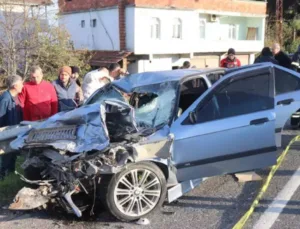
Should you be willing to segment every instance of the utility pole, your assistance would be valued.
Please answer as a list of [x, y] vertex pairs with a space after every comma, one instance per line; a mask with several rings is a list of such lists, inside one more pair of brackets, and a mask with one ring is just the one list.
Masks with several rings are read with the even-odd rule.
[[283, 42], [283, 0], [276, 0], [276, 38], [280, 44], [281, 46]]

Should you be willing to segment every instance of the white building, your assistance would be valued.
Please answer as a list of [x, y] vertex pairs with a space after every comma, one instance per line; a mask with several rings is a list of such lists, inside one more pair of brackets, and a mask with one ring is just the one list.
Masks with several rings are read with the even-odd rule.
[[13, 14], [20, 15], [26, 13], [29, 17], [38, 18], [45, 23], [49, 25], [54, 25], [58, 26], [58, 15], [59, 11], [58, 0], [0, 0], [0, 12], [4, 12], [8, 14]]
[[259, 1], [219, 0], [202, 2], [187, 0], [177, 1], [173, 4], [168, 0], [153, 1], [133, 0], [121, 1], [111, 0], [101, 4], [96, 0], [84, 4], [79, 0], [68, 0], [61, 8], [60, 23], [64, 25], [70, 33], [76, 49], [87, 49], [96, 51], [96, 55], [91, 64], [96, 66], [107, 65], [109, 61], [116, 62], [126, 58], [129, 72], [136, 72], [174, 69], [180, 67], [184, 61], [188, 60], [197, 67], [217, 67], [220, 60], [229, 48], [234, 48], [243, 65], [253, 62], [255, 53], [260, 52], [264, 45], [265, 20], [266, 16], [266, 2]]

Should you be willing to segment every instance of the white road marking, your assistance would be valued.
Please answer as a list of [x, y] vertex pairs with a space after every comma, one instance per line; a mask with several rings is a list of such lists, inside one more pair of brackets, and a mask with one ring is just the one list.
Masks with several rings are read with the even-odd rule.
[[300, 185], [300, 167], [299, 167], [288, 182], [280, 192], [268, 208], [260, 218], [256, 224], [255, 223], [254, 229], [270, 229], [285, 207], [293, 195]]

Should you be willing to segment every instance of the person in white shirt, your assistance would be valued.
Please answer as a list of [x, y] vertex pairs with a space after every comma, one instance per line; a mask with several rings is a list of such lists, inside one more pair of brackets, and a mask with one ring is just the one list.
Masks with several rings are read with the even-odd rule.
[[110, 77], [108, 69], [107, 69], [103, 67], [102, 68], [89, 72], [85, 75], [83, 82], [82, 88], [83, 90], [84, 102], [97, 90], [102, 87], [108, 83], [113, 81], [114, 79], [111, 77]]
[[108, 69], [109, 70], [109, 74], [114, 80], [118, 80], [124, 77], [129, 74], [128, 72], [121, 68], [121, 67], [118, 63], [114, 63], [110, 65]]

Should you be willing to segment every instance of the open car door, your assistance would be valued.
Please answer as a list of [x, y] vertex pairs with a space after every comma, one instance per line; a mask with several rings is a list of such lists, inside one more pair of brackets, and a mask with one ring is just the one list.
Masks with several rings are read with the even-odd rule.
[[[300, 74], [296, 72], [280, 66], [274, 65], [275, 83], [275, 101], [276, 123], [276, 143], [277, 147], [280, 147], [282, 138], [281, 133], [287, 122], [293, 113], [300, 109]], [[297, 113], [292, 116], [291, 124], [293, 125], [296, 120], [297, 121], [293, 127], [298, 127], [298, 125], [300, 118], [298, 118], [300, 113]], [[293, 118], [293, 117], [297, 117], [295, 121]]]
[[193, 179], [252, 170], [270, 166], [276, 163], [275, 124], [276, 116], [274, 106], [274, 77], [271, 65], [239, 70], [225, 76], [199, 98], [175, 121], [171, 127], [171, 131], [175, 136], [174, 145], [172, 155], [172, 163], [177, 169], [177, 178], [180, 182]]

